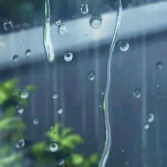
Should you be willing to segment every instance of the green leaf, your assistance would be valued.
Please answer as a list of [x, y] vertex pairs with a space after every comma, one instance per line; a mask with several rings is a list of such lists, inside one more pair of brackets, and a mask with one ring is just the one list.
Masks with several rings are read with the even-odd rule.
[[11, 117], [15, 116], [16, 112], [16, 111], [15, 107], [12, 107], [8, 108], [5, 112], [5, 118], [10, 117]]
[[73, 128], [65, 128], [62, 132], [62, 137], [64, 137], [70, 133], [71, 133], [72, 129]]
[[82, 155], [78, 154], [72, 154], [71, 158], [74, 165], [81, 165], [84, 161], [84, 157]]
[[27, 90], [31, 92], [32, 91], [36, 90], [37, 88], [34, 84], [33, 86], [31, 85], [26, 85], [25, 88], [26, 86]]
[[46, 148], [46, 144], [44, 142], [40, 142], [36, 144], [32, 147], [32, 151], [35, 155], [39, 155], [42, 154], [42, 153], [45, 149]]
[[9, 98], [9, 94], [2, 88], [4, 87], [0, 87], [0, 104], [2, 104]]
[[3, 85], [6, 90], [11, 90], [15, 88], [16, 86], [17, 81], [14, 77], [13, 79], [7, 80], [6, 83], [5, 81]]
[[89, 157], [89, 162], [92, 164], [94, 164], [98, 162], [98, 154], [95, 153], [93, 154]]

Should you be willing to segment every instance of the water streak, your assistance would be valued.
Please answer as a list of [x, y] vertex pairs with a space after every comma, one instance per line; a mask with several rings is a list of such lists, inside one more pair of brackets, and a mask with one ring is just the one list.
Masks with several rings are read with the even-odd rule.
[[51, 39], [50, 28], [50, 4], [49, 0], [45, 0], [45, 20], [44, 27], [43, 38], [44, 46], [46, 54], [46, 56], [49, 62], [53, 62], [55, 58], [54, 50], [53, 47]]
[[117, 13], [116, 24], [114, 33], [113, 37], [109, 51], [109, 54], [107, 64], [107, 73], [106, 84], [104, 98], [103, 106], [104, 116], [105, 125], [106, 135], [105, 144], [102, 155], [101, 156], [100, 161], [98, 167], [105, 167], [106, 165], [107, 160], [110, 152], [111, 146], [111, 131], [109, 119], [108, 104], [109, 94], [111, 79], [111, 65], [112, 57], [115, 46], [117, 39], [118, 31], [120, 26], [122, 13], [122, 4], [121, 0], [118, 0], [118, 9]]

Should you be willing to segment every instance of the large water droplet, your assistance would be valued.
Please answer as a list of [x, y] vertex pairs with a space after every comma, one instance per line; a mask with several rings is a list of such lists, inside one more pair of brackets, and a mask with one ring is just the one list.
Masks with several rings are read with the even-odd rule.
[[161, 71], [163, 66], [161, 62], [157, 62], [156, 65], [156, 69], [160, 71], [160, 69]]
[[24, 87], [20, 89], [19, 93], [20, 97], [24, 99], [28, 98], [29, 94], [29, 91], [25, 88]]
[[16, 63], [19, 62], [20, 59], [18, 55], [14, 55], [13, 57], [13, 61]]
[[19, 149], [25, 146], [25, 142], [24, 139], [22, 139], [18, 141], [15, 146], [17, 146], [15, 147]]
[[92, 71], [91, 71], [88, 76], [88, 78], [91, 82], [92, 81], [95, 79], [95, 73]]
[[119, 42], [119, 48], [121, 52], [127, 52], [128, 51], [130, 46], [128, 42], [122, 40], [122, 41]]
[[150, 113], [148, 116], [148, 122], [151, 123], [154, 121], [154, 115]]
[[140, 98], [141, 94], [141, 92], [139, 88], [136, 88], [134, 92], [133, 91], [133, 95], [137, 98]]
[[58, 27], [59, 26], [62, 24], [60, 19], [56, 19], [55, 23]]
[[92, 28], [96, 29], [100, 27], [102, 23], [102, 19], [100, 15], [98, 14], [99, 15], [94, 15], [91, 17], [89, 22]]
[[59, 26], [58, 29], [58, 33], [61, 35], [63, 35], [68, 32], [67, 29], [67, 27], [63, 24]]
[[63, 113], [63, 109], [61, 108], [57, 110], [58, 115], [59, 114], [62, 114]]
[[86, 4], [82, 4], [80, 9], [82, 14], [87, 14], [89, 10], [88, 7], [88, 5]]
[[24, 108], [20, 105], [19, 104], [16, 108], [18, 113], [21, 114], [24, 112]]
[[38, 118], [34, 117], [36, 118], [33, 118], [33, 122], [36, 126], [39, 122]]
[[145, 130], [149, 129], [150, 125], [149, 127], [149, 124], [146, 124], [144, 125], [144, 129], [147, 129]]
[[52, 152], [56, 152], [58, 149], [58, 145], [55, 143], [51, 143], [50, 148], [51, 153]]
[[27, 49], [25, 53], [26, 57], [30, 57], [31, 55], [31, 50], [29, 49]]
[[57, 99], [58, 97], [58, 93], [57, 92], [53, 92], [52, 97], [53, 99]]
[[70, 52], [66, 52], [64, 55], [64, 59], [67, 63], [68, 62], [72, 61], [73, 57], [73, 54]]
[[12, 23], [11, 21], [7, 20], [6, 20], [3, 25], [4, 26], [4, 30], [9, 31], [13, 28]]

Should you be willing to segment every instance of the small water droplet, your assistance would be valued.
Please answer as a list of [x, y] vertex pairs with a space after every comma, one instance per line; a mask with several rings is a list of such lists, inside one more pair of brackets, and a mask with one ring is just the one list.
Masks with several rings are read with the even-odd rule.
[[152, 75], [155, 75], [154, 71], [153, 73], [152, 71]]
[[56, 152], [58, 149], [58, 145], [54, 142], [55, 143], [51, 143], [50, 148], [51, 153], [52, 152]]
[[18, 55], [14, 55], [13, 57], [13, 61], [16, 63], [18, 63], [20, 59]]
[[58, 33], [61, 35], [63, 35], [67, 33], [68, 31], [67, 32], [67, 27], [63, 24], [59, 26], [58, 29]]
[[91, 17], [89, 22], [91, 27], [95, 29], [99, 28], [100, 27], [102, 23], [102, 19], [100, 15], [98, 14], [96, 15], [94, 15]]
[[157, 89], [160, 85], [158, 84], [156, 85]]
[[88, 78], [91, 82], [92, 81], [95, 79], [95, 73], [92, 71], [91, 71], [88, 76]]
[[33, 117], [33, 122], [36, 126], [39, 122], [39, 121], [36, 117], [34, 119]]
[[101, 95], [104, 95], [104, 92], [102, 92]]
[[102, 105], [99, 105], [99, 108], [102, 108]]
[[16, 108], [18, 113], [21, 114], [24, 112], [24, 108], [20, 105], [19, 104]]
[[29, 49], [27, 49], [25, 53], [26, 57], [30, 57], [31, 55], [31, 50]]
[[150, 125], [149, 127], [149, 124], [146, 124], [144, 125], [144, 129], [147, 129], [145, 130], [149, 129]]
[[162, 64], [161, 62], [157, 62], [156, 64], [156, 68], [158, 71], [162, 70], [163, 65]]
[[25, 142], [24, 139], [22, 139], [18, 141], [15, 146], [17, 146], [15, 147], [19, 149], [25, 146]]
[[62, 110], [61, 108], [57, 110], [58, 115], [59, 114], [62, 114], [63, 112], [63, 108]]
[[53, 129], [53, 127], [50, 127], [50, 129]]
[[73, 54], [70, 52], [66, 52], [64, 55], [64, 59], [67, 63], [68, 62], [72, 61], [73, 57]]
[[123, 40], [119, 42], [119, 48], [121, 52], [127, 52], [128, 51], [130, 46], [129, 43]]
[[154, 121], [154, 115], [150, 113], [148, 116], [148, 122], [151, 123]]
[[19, 93], [20, 97], [24, 99], [28, 98], [29, 94], [29, 91], [25, 88], [24, 87], [20, 89]]
[[62, 23], [60, 19], [56, 19], [55, 24], [58, 26], [60, 26]]
[[63, 167], [64, 165], [65, 167], [65, 161], [63, 159], [59, 161], [59, 166]]
[[57, 99], [58, 97], [58, 93], [57, 92], [53, 92], [52, 97], [53, 99]]
[[87, 14], [89, 10], [88, 7], [88, 5], [86, 4], [82, 4], [80, 9], [82, 14]]
[[124, 150], [121, 151], [124, 153]]
[[133, 94], [136, 98], [140, 98], [141, 94], [141, 92], [139, 88], [136, 88]]
[[9, 31], [13, 28], [12, 21], [6, 20], [5, 19], [4, 25], [3, 23], [4, 29], [5, 31]]

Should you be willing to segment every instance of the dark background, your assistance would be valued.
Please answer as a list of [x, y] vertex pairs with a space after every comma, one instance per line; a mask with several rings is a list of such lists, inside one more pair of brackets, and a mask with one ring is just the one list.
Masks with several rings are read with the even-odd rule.
[[[167, 66], [166, 52], [167, 44], [167, 31], [149, 35], [145, 35], [131, 39], [123, 39], [130, 44], [129, 50], [125, 53], [121, 53], [117, 44], [113, 55], [112, 68], [112, 79], [110, 95], [110, 117], [112, 132], [112, 147], [107, 166], [116, 167], [122, 167], [126, 166], [135, 167], [145, 167], [145, 163], [149, 167], [166, 167], [167, 163], [167, 147], [166, 142], [167, 138], [166, 131], [167, 123], [166, 119], [167, 115], [166, 108], [167, 110], [167, 80], [166, 76]], [[0, 79], [5, 80], [14, 77], [18, 77], [20, 86], [31, 84], [37, 85], [38, 89], [30, 95], [29, 102], [29, 106], [23, 114], [23, 118], [28, 126], [25, 132], [26, 138], [34, 142], [41, 140], [44, 132], [48, 130], [55, 122], [60, 121], [64, 127], [69, 126], [73, 127], [76, 132], [80, 133], [85, 140], [84, 145], [79, 148], [79, 151], [88, 155], [93, 152], [99, 151], [100, 155], [104, 145], [105, 133], [104, 129], [103, 112], [99, 105], [102, 105], [103, 98], [102, 91], [104, 93], [106, 77], [106, 63], [108, 55], [109, 44], [104, 46], [99, 43], [95, 43], [94, 47], [90, 48], [88, 44], [86, 49], [75, 52], [73, 61], [69, 63], [64, 62], [63, 57], [59, 57], [55, 63], [50, 64], [46, 61], [40, 62], [33, 62], [29, 61], [27, 64], [0, 71]], [[1, 23], [5, 19], [12, 19], [13, 23], [20, 24], [23, 22], [31, 22], [34, 18], [38, 20], [43, 19], [43, 1], [22, 1], [0, 0]], [[64, 1], [59, 2], [55, 1], [50, 2], [55, 5], [55, 10], [52, 9], [52, 14], [57, 18], [70, 19], [74, 15], [79, 15], [78, 8], [82, 2], [80, 1]], [[114, 8], [113, 2], [99, 0], [87, 2], [92, 13], [95, 13], [102, 9], [104, 4], [108, 4]], [[150, 126], [149, 130], [144, 129], [143, 115], [146, 115], [152, 112], [155, 116], [155, 121]], [[137, 99], [132, 95], [136, 88], [141, 88], [141, 98]], [[90, 71], [95, 71], [95, 81], [88, 80], [88, 75]], [[54, 114], [58, 107], [62, 107], [65, 112], [60, 116]], [[161, 71], [156, 71], [156, 64], [160, 60], [164, 66]], [[27, 3], [31, 6], [31, 12], [26, 11], [20, 6]], [[35, 115], [40, 121], [39, 125], [34, 127], [32, 120]], [[53, 91], [57, 91], [59, 95], [59, 100], [53, 100], [52, 95]], [[142, 3], [146, 5], [147, 1], [134, 1], [134, 6]], [[133, 2], [128, 1], [123, 1], [124, 8]], [[159, 89], [155, 86], [159, 84]], [[3, 33], [3, 28], [0, 33]]]

